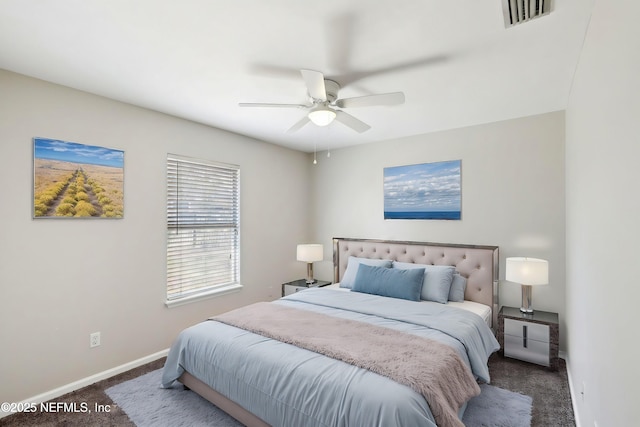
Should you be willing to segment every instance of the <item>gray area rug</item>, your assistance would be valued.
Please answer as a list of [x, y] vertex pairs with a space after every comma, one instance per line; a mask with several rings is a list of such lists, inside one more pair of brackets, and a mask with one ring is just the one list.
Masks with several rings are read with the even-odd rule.
[[[170, 389], [160, 388], [161, 369], [159, 369], [109, 388], [105, 392], [128, 416], [138, 427], [183, 426], [242, 427], [240, 423], [192, 391], [185, 391], [178, 382]], [[489, 385], [481, 385], [481, 395], [473, 399], [469, 403], [463, 419], [465, 426], [470, 427], [529, 427], [531, 423], [532, 398], [527, 396]]]

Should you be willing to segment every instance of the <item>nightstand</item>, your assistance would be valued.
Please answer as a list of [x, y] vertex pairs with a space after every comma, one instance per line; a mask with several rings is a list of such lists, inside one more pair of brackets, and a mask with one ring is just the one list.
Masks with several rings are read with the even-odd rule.
[[305, 279], [301, 279], [282, 284], [282, 296], [290, 295], [301, 290], [307, 289], [313, 287], [323, 287], [331, 284], [331, 282], [318, 280], [312, 284], [307, 284]]
[[500, 352], [505, 356], [549, 367], [553, 370], [558, 370], [559, 334], [559, 322], [557, 313], [536, 310], [531, 314], [521, 312], [519, 308], [503, 306], [498, 314], [498, 327], [497, 338], [501, 348]]

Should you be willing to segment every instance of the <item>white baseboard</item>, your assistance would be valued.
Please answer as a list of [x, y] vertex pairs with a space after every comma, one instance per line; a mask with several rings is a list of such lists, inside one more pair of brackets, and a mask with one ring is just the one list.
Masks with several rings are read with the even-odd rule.
[[580, 397], [577, 392], [573, 385], [572, 376], [571, 372], [569, 359], [567, 358], [566, 353], [564, 358], [566, 362], [567, 370], [568, 381], [570, 392], [572, 402], [572, 406], [574, 414], [574, 418], [576, 423], [576, 427], [581, 427], [579, 414], [576, 402], [579, 397]]
[[[68, 393], [93, 384], [97, 382], [114, 376], [127, 371], [154, 361], [166, 356], [170, 349], [166, 349], [161, 351], [124, 364], [93, 375], [60, 387], [32, 397], [19, 402], [17, 405], [29, 403], [39, 404], [56, 398]], [[0, 419], [12, 414], [12, 412], [6, 412], [0, 409]]]

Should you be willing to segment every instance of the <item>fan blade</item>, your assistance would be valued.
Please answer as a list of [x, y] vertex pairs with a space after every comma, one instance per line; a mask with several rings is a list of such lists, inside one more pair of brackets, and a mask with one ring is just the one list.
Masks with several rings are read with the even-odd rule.
[[310, 108], [311, 106], [304, 105], [300, 104], [285, 104], [265, 103], [239, 103], [238, 105], [241, 107], [255, 107], [278, 108]]
[[370, 129], [370, 126], [351, 115], [343, 111], [336, 110], [336, 116], [335, 120], [336, 120], [349, 127], [357, 132], [362, 133]]
[[325, 86], [324, 80], [324, 76], [321, 72], [310, 70], [301, 69], [303, 70], [300, 70], [308, 90], [309, 95], [314, 99], [324, 102], [327, 101], [326, 91]]
[[298, 131], [308, 123], [311, 121], [308, 117], [309, 116], [305, 116], [290, 128], [287, 131], [287, 133], [292, 133]]
[[400, 72], [417, 68], [431, 66], [436, 66], [441, 63], [444, 63], [450, 60], [450, 55], [435, 55], [389, 66], [371, 70], [356, 70], [358, 69], [344, 70], [339, 73], [333, 73], [331, 78], [341, 83], [342, 87], [350, 86], [359, 81], [366, 78], [396, 72]]
[[395, 93], [377, 94], [341, 99], [337, 100], [335, 104], [341, 108], [361, 107], [372, 106], [386, 106], [403, 104], [405, 101], [405, 97], [403, 92], [393, 92]]

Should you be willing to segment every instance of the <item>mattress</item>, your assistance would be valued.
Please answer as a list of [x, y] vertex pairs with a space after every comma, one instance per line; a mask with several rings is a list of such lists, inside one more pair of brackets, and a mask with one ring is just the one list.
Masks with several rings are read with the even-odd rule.
[[485, 322], [489, 326], [491, 326], [492, 312], [491, 308], [483, 304], [471, 301], [466, 300], [463, 302], [456, 302], [450, 301], [446, 304], [449, 306], [455, 307], [469, 311], [481, 317]]
[[[481, 317], [489, 327], [491, 327], [492, 315], [492, 309], [488, 306], [484, 304], [466, 300], [462, 302], [458, 302], [448, 301], [447, 306], [459, 308], [473, 313]], [[335, 289], [349, 292], [351, 290], [346, 288], [341, 288], [339, 283], [335, 283], [321, 288], [322, 289]], [[422, 303], [429, 304], [440, 304], [435, 302], [427, 301], [422, 301]]]

